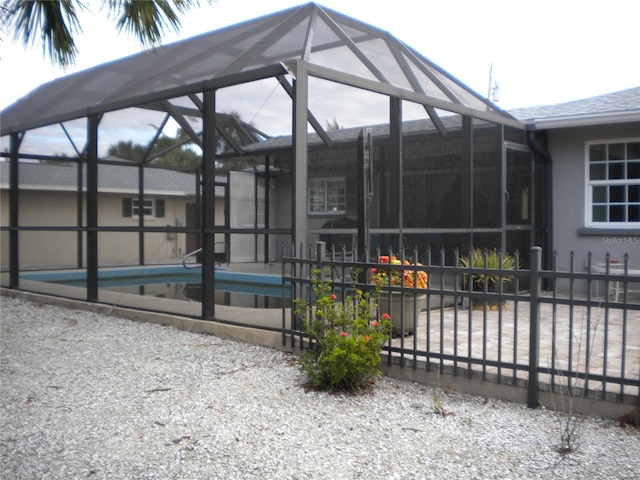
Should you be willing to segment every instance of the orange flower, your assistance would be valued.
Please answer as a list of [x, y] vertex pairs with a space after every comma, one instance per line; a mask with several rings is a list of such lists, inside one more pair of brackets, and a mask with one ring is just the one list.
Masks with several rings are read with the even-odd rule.
[[[421, 270], [401, 269], [396, 269], [378, 271], [378, 269], [371, 268], [372, 282], [377, 285], [403, 286], [406, 288], [416, 288], [426, 289], [428, 284], [428, 277], [427, 273]], [[400, 261], [394, 256], [379, 256], [379, 264], [400, 265], [412, 266], [413, 264], [407, 260]], [[421, 266], [420, 262], [414, 265]]]

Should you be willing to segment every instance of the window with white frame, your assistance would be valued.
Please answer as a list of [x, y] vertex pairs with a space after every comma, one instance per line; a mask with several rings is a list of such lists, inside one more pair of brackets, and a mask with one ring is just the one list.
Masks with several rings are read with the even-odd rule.
[[122, 208], [123, 206], [122, 215], [123, 217], [138, 218], [141, 213], [143, 214], [144, 218], [162, 218], [165, 216], [164, 211], [165, 208], [164, 199], [144, 199], [141, 205], [138, 198], [123, 198]]
[[346, 182], [344, 178], [317, 178], [315, 179], [310, 179], [308, 185], [308, 208], [310, 214], [344, 214], [346, 209]]
[[586, 146], [587, 164], [587, 226], [632, 227], [640, 227], [640, 137], [635, 139], [588, 142]]

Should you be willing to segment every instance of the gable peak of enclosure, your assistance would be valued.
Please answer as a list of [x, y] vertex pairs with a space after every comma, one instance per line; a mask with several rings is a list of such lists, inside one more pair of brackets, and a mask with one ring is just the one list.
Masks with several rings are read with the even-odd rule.
[[2, 111], [2, 135], [20, 132], [75, 119], [135, 106], [167, 112], [174, 117], [178, 115], [201, 116], [201, 92], [273, 77], [295, 76], [298, 69], [303, 68], [312, 76], [407, 100], [424, 105], [432, 119], [437, 119], [435, 108], [509, 125], [522, 126], [518, 121], [489, 102], [389, 33], [314, 3], [308, 3], [114, 61], [46, 83]]

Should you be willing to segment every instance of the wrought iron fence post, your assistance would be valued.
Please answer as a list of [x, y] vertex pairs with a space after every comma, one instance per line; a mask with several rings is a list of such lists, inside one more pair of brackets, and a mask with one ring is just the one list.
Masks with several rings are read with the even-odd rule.
[[541, 247], [532, 247], [530, 251], [531, 252], [530, 279], [530, 329], [528, 383], [528, 395], [527, 406], [530, 408], [538, 408], [538, 375], [539, 353], [539, 343], [540, 307], [539, 300], [541, 285], [541, 279], [540, 275], [541, 265]]
[[322, 279], [324, 278], [323, 271], [323, 264], [326, 254], [326, 243], [322, 241], [316, 241], [316, 267], [320, 272], [320, 278]]

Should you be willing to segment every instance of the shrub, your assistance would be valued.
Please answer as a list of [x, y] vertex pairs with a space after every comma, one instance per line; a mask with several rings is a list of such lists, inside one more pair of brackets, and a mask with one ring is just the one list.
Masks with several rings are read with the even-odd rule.
[[[464, 256], [459, 258], [460, 265], [464, 267], [469, 267], [473, 269], [484, 269], [513, 270], [516, 268], [516, 260], [513, 256], [506, 254], [502, 254], [495, 249], [486, 251], [476, 248], [470, 254], [470, 256]], [[497, 274], [473, 274], [472, 278], [474, 283], [481, 287], [487, 281], [489, 285], [496, 286], [500, 282], [508, 282], [512, 280], [514, 276], [508, 275], [501, 276]], [[466, 285], [467, 274], [463, 274], [463, 281]]]
[[374, 292], [366, 292], [359, 288], [354, 280], [352, 294], [339, 301], [330, 283], [319, 278], [319, 272], [315, 272], [312, 281], [315, 305], [301, 299], [295, 299], [295, 312], [303, 319], [305, 332], [309, 335], [311, 342], [310, 348], [302, 357], [301, 365], [308, 378], [309, 385], [315, 388], [332, 391], [355, 391], [368, 387], [374, 378], [381, 373], [377, 367], [380, 361], [380, 352], [389, 338], [391, 326], [390, 318], [387, 313], [382, 314], [380, 319], [376, 318], [380, 289], [376, 288]]

